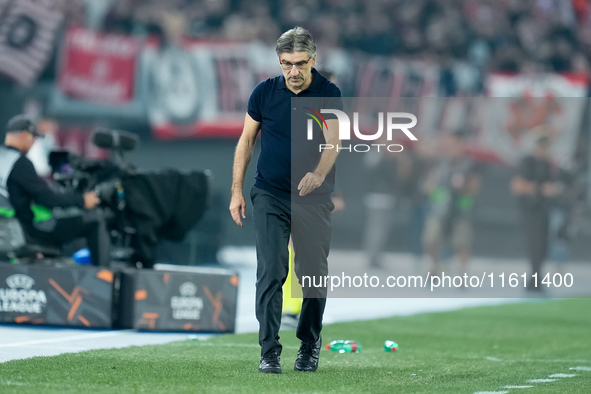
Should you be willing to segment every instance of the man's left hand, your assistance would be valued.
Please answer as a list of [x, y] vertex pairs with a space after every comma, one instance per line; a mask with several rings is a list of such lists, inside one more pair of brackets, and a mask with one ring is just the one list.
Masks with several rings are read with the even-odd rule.
[[298, 185], [299, 195], [301, 196], [305, 196], [320, 186], [324, 182], [325, 177], [316, 173], [308, 172], [302, 179]]
[[548, 198], [554, 197], [559, 194], [559, 188], [557, 184], [555, 183], [547, 182], [542, 184], [542, 194], [546, 197], [550, 197]]
[[99, 205], [101, 201], [99, 197], [97, 195], [95, 191], [92, 191], [84, 193], [83, 197], [84, 201], [84, 205], [86, 209], [92, 209]]

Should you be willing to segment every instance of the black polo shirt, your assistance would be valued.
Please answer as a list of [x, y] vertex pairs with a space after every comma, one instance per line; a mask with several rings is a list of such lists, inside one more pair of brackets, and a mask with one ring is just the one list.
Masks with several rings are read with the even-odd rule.
[[544, 196], [542, 193], [542, 187], [544, 183], [556, 182], [556, 170], [552, 165], [549, 159], [538, 158], [532, 155], [528, 155], [522, 160], [518, 169], [518, 175], [524, 179], [535, 184], [537, 188], [537, 192], [533, 195], [524, 195], [520, 196], [520, 201], [523, 208], [538, 210], [543, 209], [549, 209], [553, 202], [553, 198]]
[[[322, 108], [342, 109], [341, 92], [337, 86], [312, 68], [313, 79], [311, 85], [305, 90], [296, 95], [286, 87], [284, 76], [282, 75], [260, 82], [253, 91], [248, 102], [247, 110], [250, 117], [261, 124], [261, 150], [257, 165], [255, 186], [271, 193], [278, 197], [301, 203], [324, 203], [330, 201], [330, 194], [334, 190], [335, 176], [335, 166], [327, 175], [322, 185], [305, 197], [299, 196], [297, 187], [302, 177], [315, 169], [320, 159], [319, 143], [324, 143], [324, 138], [321, 133], [315, 133], [312, 141], [306, 140], [306, 126], [305, 107], [313, 107], [317, 111]], [[295, 100], [292, 106], [292, 98], [306, 98], [306, 100]], [[297, 158], [292, 163], [292, 151]]]

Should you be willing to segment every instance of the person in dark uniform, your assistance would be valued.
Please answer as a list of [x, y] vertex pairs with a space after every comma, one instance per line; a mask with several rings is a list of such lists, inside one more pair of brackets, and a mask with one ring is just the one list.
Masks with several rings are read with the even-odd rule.
[[[331, 193], [334, 189], [335, 175], [334, 163], [339, 149], [330, 149], [319, 152], [318, 142], [340, 147], [337, 119], [327, 119], [323, 132], [315, 133], [313, 141], [306, 141], [305, 122], [297, 127], [297, 135], [292, 122], [294, 113], [309, 112], [310, 105], [291, 105], [293, 98], [305, 98], [315, 102], [318, 111], [322, 108], [342, 109], [340, 89], [316, 70], [316, 46], [309, 32], [300, 26], [286, 32], [277, 40], [276, 51], [283, 74], [261, 82], [256, 86], [249, 99], [243, 131], [235, 152], [230, 210], [233, 220], [242, 228], [246, 205], [243, 193], [244, 176], [252, 155], [257, 136], [261, 133], [261, 150], [257, 166], [256, 179], [251, 195], [257, 254], [256, 315], [259, 322], [259, 342], [261, 349], [260, 373], [281, 373], [280, 358], [282, 348], [278, 336], [282, 310], [282, 286], [288, 274], [288, 244], [291, 233], [295, 254], [295, 272], [302, 285], [303, 302], [296, 333], [301, 343], [294, 367], [296, 371], [316, 371], [321, 345], [322, 320], [326, 302], [326, 287], [315, 287], [302, 281], [302, 276], [323, 277], [328, 274], [327, 258], [329, 251], [332, 226], [331, 215], [334, 205], [331, 201]], [[300, 147], [306, 154], [298, 154]], [[315, 149], [307, 149], [315, 144]]]
[[[32, 163], [26, 156], [36, 137], [40, 135], [34, 123], [28, 118], [22, 115], [17, 115], [10, 120], [7, 125], [4, 145], [0, 145], [0, 202], [3, 208], [14, 210], [14, 214], [21, 224], [28, 240], [32, 242], [48, 243], [59, 246], [82, 237], [86, 238], [93, 264], [103, 266], [109, 266], [109, 238], [105, 223], [99, 210], [93, 209], [101, 202], [95, 192], [77, 193], [60, 193], [51, 188], [48, 183], [37, 174]], [[60, 212], [54, 212], [52, 220], [36, 222], [32, 208], [35, 203], [48, 209], [61, 208]]]
[[528, 255], [530, 262], [532, 274], [537, 274], [537, 281], [531, 280], [528, 284], [528, 290], [537, 291], [543, 290], [540, 284], [541, 267], [546, 258], [548, 250], [548, 241], [550, 217], [550, 213], [554, 198], [559, 194], [559, 185], [556, 181], [556, 170], [552, 165], [549, 158], [550, 138], [546, 135], [538, 137], [533, 153], [525, 157], [520, 164], [518, 171], [511, 184], [512, 191], [519, 199], [527, 245]]
[[480, 187], [480, 177], [478, 169], [474, 162], [466, 153], [466, 134], [462, 129], [446, 135], [444, 154], [433, 167], [427, 177], [425, 188], [429, 194], [429, 211], [423, 235], [423, 244], [432, 264], [431, 272], [440, 273], [440, 262], [442, 247], [447, 244], [451, 246], [459, 261], [459, 272], [463, 274], [467, 273], [473, 234], [473, 215], [476, 196]]

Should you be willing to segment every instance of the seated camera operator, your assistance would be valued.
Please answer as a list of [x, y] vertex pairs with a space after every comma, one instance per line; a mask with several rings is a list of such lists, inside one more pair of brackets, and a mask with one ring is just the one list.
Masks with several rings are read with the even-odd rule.
[[[109, 266], [109, 237], [101, 211], [94, 208], [101, 202], [95, 192], [87, 192], [83, 194], [73, 193], [59, 193], [53, 190], [36, 172], [32, 163], [26, 156], [36, 137], [41, 136], [33, 122], [23, 115], [17, 115], [9, 121], [7, 125], [4, 145], [0, 145], [0, 198], [5, 205], [9, 204], [15, 213], [15, 217], [20, 221], [27, 238], [31, 242], [47, 242], [59, 246], [85, 236], [94, 266]], [[38, 223], [34, 220], [34, 214], [31, 207], [33, 203], [48, 208], [82, 208], [76, 214], [60, 215], [59, 219], [54, 216], [51, 220]]]

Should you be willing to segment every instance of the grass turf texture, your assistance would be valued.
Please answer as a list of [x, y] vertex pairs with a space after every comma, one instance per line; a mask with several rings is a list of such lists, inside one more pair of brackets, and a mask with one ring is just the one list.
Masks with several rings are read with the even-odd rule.
[[[472, 393], [476, 391], [496, 391], [525, 392], [521, 390], [501, 389], [506, 385], [528, 385], [527, 380], [545, 378], [554, 373], [572, 373], [578, 375], [571, 378], [560, 378], [550, 383], [530, 383], [535, 387], [524, 391], [534, 393], [591, 393], [591, 371], [570, 371], [569, 367], [584, 366], [591, 367], [591, 299], [573, 299], [534, 302], [465, 309], [458, 311], [328, 325], [323, 331], [324, 344], [334, 339], [354, 339], [362, 343], [362, 352], [358, 354], [339, 354], [322, 349], [319, 370], [315, 373], [293, 372], [293, 365], [299, 344], [293, 331], [282, 331], [283, 354], [282, 359], [283, 375], [257, 373], [259, 350], [256, 334], [224, 335], [205, 341], [184, 341], [165, 345], [94, 351], [50, 357], [11, 361], [0, 365], [0, 389], [1, 393], [160, 393], [274, 393], [281, 392], [314, 393], [336, 392], [407, 393]], [[399, 350], [393, 353], [383, 352], [383, 341], [391, 338], [400, 344]]]

